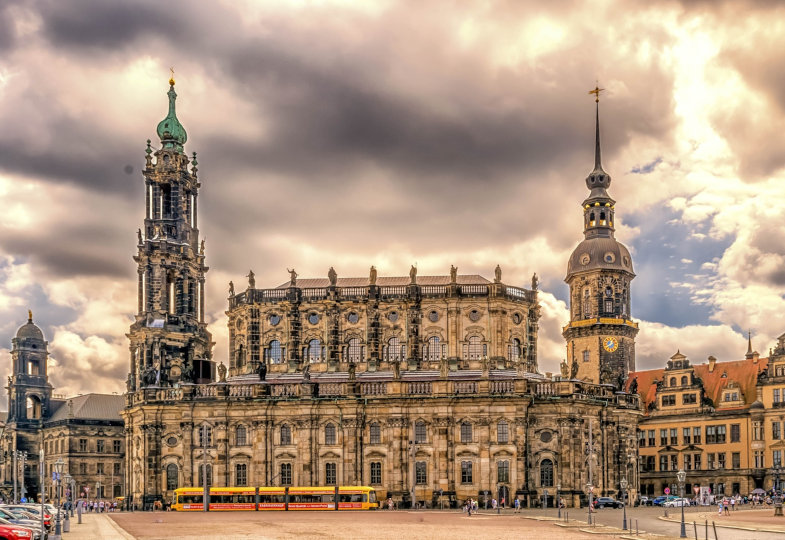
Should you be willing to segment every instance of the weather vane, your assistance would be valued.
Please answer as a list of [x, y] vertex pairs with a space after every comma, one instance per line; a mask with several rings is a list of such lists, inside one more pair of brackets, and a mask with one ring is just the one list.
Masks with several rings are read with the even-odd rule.
[[174, 68], [172, 67], [170, 67], [170, 72], [171, 74], [169, 82], [172, 87], [175, 83], [174, 76]]
[[587, 92], [590, 94], [594, 94], [595, 96], [595, 102], [598, 103], [599, 101], [599, 96], [601, 92], [605, 90], [598, 87], [598, 85], [594, 87], [596, 88]]

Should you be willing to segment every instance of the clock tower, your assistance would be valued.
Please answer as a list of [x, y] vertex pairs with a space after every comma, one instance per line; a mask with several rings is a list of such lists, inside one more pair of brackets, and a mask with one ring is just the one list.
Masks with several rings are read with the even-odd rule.
[[599, 114], [599, 87], [591, 92], [596, 95], [596, 122], [595, 167], [585, 180], [590, 193], [582, 203], [584, 218], [584, 239], [575, 249], [570, 257], [565, 281], [570, 288], [570, 321], [563, 329], [563, 336], [567, 343], [567, 360], [571, 377], [596, 383], [609, 384], [622, 388], [629, 372], [635, 370], [635, 338], [639, 327], [630, 317], [630, 285], [635, 276], [629, 250], [614, 238], [615, 202], [606, 191], [612, 181], [601, 165]]

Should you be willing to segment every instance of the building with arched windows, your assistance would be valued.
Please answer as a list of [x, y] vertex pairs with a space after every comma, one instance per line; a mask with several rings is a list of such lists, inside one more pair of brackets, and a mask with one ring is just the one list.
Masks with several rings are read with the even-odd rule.
[[[590, 481], [601, 494], [618, 495], [620, 480], [626, 477], [635, 492], [637, 473], [635, 425], [640, 414], [638, 396], [619, 391], [631, 361], [635, 325], [628, 318], [630, 269], [626, 247], [614, 243], [613, 262], [601, 259], [586, 267], [570, 265], [568, 281], [578, 299], [572, 310], [592, 317], [571, 321], [565, 335], [577, 355], [585, 346], [589, 356], [571, 360], [581, 376], [565, 364], [559, 376], [539, 374], [537, 351], [539, 307], [536, 274], [528, 288], [505, 281], [498, 265], [492, 278], [459, 274], [454, 266], [447, 275], [419, 276], [414, 266], [408, 276], [379, 276], [373, 266], [366, 277], [339, 277], [332, 267], [324, 278], [299, 278], [293, 269], [286, 283], [259, 288], [251, 271], [245, 288], [237, 291], [232, 283], [228, 300], [229, 357], [217, 364], [204, 321], [204, 243], [199, 241], [197, 208], [199, 185], [195, 158], [184, 154], [186, 134], [175, 113], [174, 80], [169, 83], [169, 115], [157, 126], [161, 147], [146, 149], [144, 225], [138, 237], [138, 311], [130, 332], [130, 367], [125, 409], [127, 498], [140, 506], [171, 498], [175, 487], [201, 485], [302, 485], [365, 484], [375, 487], [379, 497], [435, 505], [469, 498], [522, 498], [525, 504], [539, 504], [547, 491], [551, 505], [557, 488], [571, 506], [579, 504]], [[613, 203], [586, 211], [586, 235], [594, 257], [596, 245], [612, 241]], [[623, 343], [624, 354], [601, 354], [591, 341], [607, 334]], [[594, 184], [590, 201], [611, 201], [604, 190], [611, 180], [601, 177], [602, 194]]]

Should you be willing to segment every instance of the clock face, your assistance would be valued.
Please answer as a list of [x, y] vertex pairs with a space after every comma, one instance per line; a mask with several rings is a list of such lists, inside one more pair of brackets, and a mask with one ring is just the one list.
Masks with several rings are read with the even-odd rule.
[[614, 337], [607, 337], [603, 339], [603, 347], [606, 351], [611, 352], [615, 352], [618, 348], [619, 344], [617, 339]]

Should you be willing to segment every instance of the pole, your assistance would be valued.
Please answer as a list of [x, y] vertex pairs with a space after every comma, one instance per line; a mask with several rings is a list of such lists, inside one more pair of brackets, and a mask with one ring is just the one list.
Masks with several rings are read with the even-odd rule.
[[626, 509], [625, 491], [626, 490], [622, 489], [622, 494], [623, 516], [623, 529], [621, 529], [625, 531], [628, 530], [627, 522]]
[[203, 481], [203, 512], [207, 512], [209, 509], [209, 489], [207, 479], [207, 433], [206, 426], [203, 425], [201, 429], [203, 452], [202, 483]]
[[415, 487], [416, 479], [416, 472], [414, 460], [415, 453], [416, 453], [414, 441], [410, 441], [410, 462], [409, 466], [410, 470], [411, 488], [411, 492], [412, 508], [416, 510], [416, 491]]
[[18, 465], [17, 463], [18, 451], [14, 449], [13, 456], [13, 474], [14, 500], [14, 504], [18, 504], [18, 490], [17, 486], [18, 482]]
[[684, 483], [680, 481], [680, 492], [682, 500], [680, 501], [681, 505], [681, 525], [680, 538], [686, 538], [685, 518], [684, 513]]
[[556, 499], [556, 503], [558, 508], [558, 519], [561, 519], [561, 515], [560, 490], [560, 485], [561, 484], [557, 485]]
[[55, 532], [55, 539], [58, 540], [61, 538], [60, 510], [60, 477], [59, 479], [60, 472], [55, 471], [57, 475], [56, 480], [56, 485], [55, 489], [57, 510]]
[[41, 506], [41, 514], [40, 521], [42, 536], [44, 535], [45, 527], [44, 519], [45, 509], [44, 505], [45, 497], [45, 479], [44, 456], [45, 458], [44, 450], [44, 446], [42, 443], [39, 452], [39, 476], [40, 480]]
[[[593, 437], [592, 420], [590, 417], [589, 422], [588, 447], [588, 456], [589, 464], [588, 468], [589, 482], [590, 487], [592, 485], [593, 443]], [[588, 518], [587, 522], [590, 526], [592, 522], [591, 512], [592, 510], [592, 504], [593, 494], [591, 489], [589, 489], [588, 500], [589, 503], [588, 508]]]

